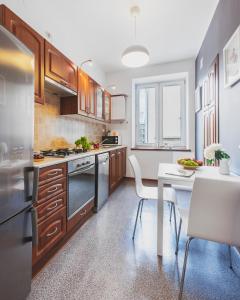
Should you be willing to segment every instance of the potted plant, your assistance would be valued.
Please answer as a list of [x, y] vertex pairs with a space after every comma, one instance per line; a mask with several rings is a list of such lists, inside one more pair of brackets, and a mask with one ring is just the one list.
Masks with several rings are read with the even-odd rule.
[[90, 151], [91, 145], [89, 142], [87, 137], [83, 136], [81, 138], [75, 141], [75, 144], [78, 148], [81, 144], [83, 151], [83, 152], [87, 152], [89, 149]]
[[228, 175], [230, 173], [229, 166], [230, 157], [228, 153], [226, 153], [221, 144], [211, 144], [211, 145], [205, 148], [204, 151], [204, 157], [206, 158], [207, 162], [208, 165], [212, 165], [215, 159], [219, 161], [219, 172], [222, 174]]

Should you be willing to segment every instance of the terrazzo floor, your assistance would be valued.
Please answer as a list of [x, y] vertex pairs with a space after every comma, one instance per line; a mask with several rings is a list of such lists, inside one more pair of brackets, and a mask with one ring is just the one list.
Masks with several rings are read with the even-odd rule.
[[[186, 239], [183, 234], [180, 244], [179, 257], [174, 256], [174, 232], [173, 221], [171, 226], [168, 219], [168, 206], [165, 207], [164, 240], [164, 255], [162, 259], [158, 258], [156, 254], [156, 201], [148, 201], [144, 204], [142, 220], [137, 229], [134, 244], [131, 238], [137, 206], [139, 200], [135, 194], [133, 182], [125, 181], [111, 196], [108, 202], [99, 213], [95, 215], [80, 228], [69, 241], [53, 258], [47, 265], [33, 280], [31, 293], [27, 300], [154, 300], [166, 300], [177, 299], [180, 275], [182, 268], [184, 249]], [[183, 299], [194, 300], [207, 300], [214, 299], [235, 300], [240, 299], [240, 259], [236, 252], [233, 256], [234, 262], [234, 272], [228, 268], [228, 254], [226, 246], [208, 242], [196, 240], [192, 242], [188, 263]], [[179, 197], [186, 200], [188, 195], [181, 193]]]

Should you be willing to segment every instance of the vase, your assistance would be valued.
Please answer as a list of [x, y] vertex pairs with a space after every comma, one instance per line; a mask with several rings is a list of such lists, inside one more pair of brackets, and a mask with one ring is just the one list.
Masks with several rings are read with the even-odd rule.
[[221, 159], [220, 162], [219, 169], [219, 173], [225, 175], [229, 175], [230, 171], [230, 166], [229, 168], [230, 160], [228, 159]]

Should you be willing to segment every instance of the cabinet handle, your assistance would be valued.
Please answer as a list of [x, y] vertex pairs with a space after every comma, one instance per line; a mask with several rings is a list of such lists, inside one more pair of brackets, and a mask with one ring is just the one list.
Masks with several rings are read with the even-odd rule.
[[56, 191], [57, 189], [58, 191], [58, 187], [56, 186], [48, 190], [48, 193], [51, 193]]
[[58, 199], [60, 200], [57, 200], [55, 204], [51, 206], [47, 207], [47, 210], [50, 211], [57, 207], [58, 206], [58, 202], [62, 201], [62, 199]]
[[55, 234], [58, 230], [58, 228], [56, 226], [55, 228], [52, 232], [47, 234], [46, 236], [49, 237]]
[[82, 216], [86, 215], [87, 211], [86, 208], [83, 213], [80, 213], [80, 216]]
[[52, 176], [57, 175], [60, 170], [61, 172], [61, 169], [56, 169], [58, 170], [48, 173], [48, 176]]

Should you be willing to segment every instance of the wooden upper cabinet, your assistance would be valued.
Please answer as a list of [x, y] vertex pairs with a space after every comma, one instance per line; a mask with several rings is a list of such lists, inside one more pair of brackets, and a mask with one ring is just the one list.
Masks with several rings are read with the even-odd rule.
[[104, 113], [103, 111], [104, 119], [106, 122], [110, 122], [111, 120], [111, 94], [106, 91], [104, 93], [104, 103], [103, 107]]
[[92, 78], [88, 77], [88, 112], [90, 116], [95, 117], [96, 115], [96, 84]]
[[46, 76], [55, 81], [63, 85], [68, 88], [73, 89], [71, 90], [77, 91], [77, 66], [66, 57], [63, 54], [47, 41], [45, 39], [45, 76]]
[[104, 119], [103, 112], [104, 114], [103, 107], [103, 90], [101, 86], [97, 85], [96, 88], [96, 115], [97, 119], [103, 120]]
[[79, 108], [79, 113], [82, 114], [87, 114], [88, 112], [88, 93], [89, 85], [88, 87], [89, 81], [88, 75], [80, 69], [78, 69], [78, 90]]
[[91, 117], [95, 117], [96, 115], [96, 84], [94, 80], [90, 77], [83, 71], [79, 68], [78, 75], [78, 88], [79, 108], [79, 113], [82, 114], [86, 114]]
[[10, 10], [4, 5], [0, 5], [0, 23], [7, 29], [12, 33], [24, 44], [31, 50], [34, 55], [35, 61], [35, 101], [42, 104], [44, 103], [44, 38], [41, 36], [27, 24], [17, 16]]

